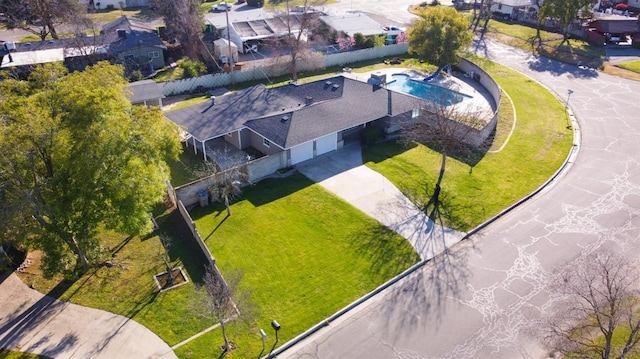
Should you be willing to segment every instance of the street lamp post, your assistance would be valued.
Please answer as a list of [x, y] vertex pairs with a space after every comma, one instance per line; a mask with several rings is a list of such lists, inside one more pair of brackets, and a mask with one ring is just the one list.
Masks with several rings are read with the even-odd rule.
[[259, 331], [262, 341], [262, 350], [259, 355], [258, 357], [259, 359], [262, 355], [265, 349], [265, 340], [267, 336], [263, 329], [260, 329]]
[[272, 328], [275, 330], [275, 337], [276, 339], [267, 357], [268, 359], [272, 358], [271, 355], [278, 342], [278, 331], [279, 331], [281, 327], [279, 323], [275, 320], [274, 319], [271, 323]]
[[572, 126], [571, 125], [568, 111], [569, 109], [569, 103], [571, 95], [574, 91], [570, 89], [567, 90], [568, 95], [565, 107], [566, 112], [567, 126], [568, 129], [571, 129]]

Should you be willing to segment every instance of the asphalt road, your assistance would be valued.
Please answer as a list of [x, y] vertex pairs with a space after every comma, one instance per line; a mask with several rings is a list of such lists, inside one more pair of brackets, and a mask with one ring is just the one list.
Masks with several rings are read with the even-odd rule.
[[540, 342], [536, 321], [552, 299], [544, 286], [551, 273], [561, 264], [569, 263], [601, 247], [615, 248], [637, 258], [639, 252], [640, 212], [640, 103], [637, 99], [640, 83], [623, 79], [534, 56], [497, 43], [477, 43], [478, 53], [515, 69], [539, 81], [565, 100], [571, 88], [570, 106], [579, 121], [580, 150], [568, 170], [549, 187], [529, 201], [469, 239], [455, 246], [450, 254], [437, 258], [356, 310], [338, 320], [305, 341], [282, 354], [279, 358], [506, 358], [545, 358], [549, 353]]

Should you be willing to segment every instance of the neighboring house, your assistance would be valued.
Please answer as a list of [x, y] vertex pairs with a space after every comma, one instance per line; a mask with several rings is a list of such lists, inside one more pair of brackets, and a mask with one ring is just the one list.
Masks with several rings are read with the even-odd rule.
[[613, 16], [608, 18], [602, 18], [592, 21], [587, 24], [588, 29], [587, 34], [588, 39], [593, 42], [624, 44], [631, 44], [636, 42], [640, 42], [640, 21], [636, 18], [621, 17], [617, 16]]
[[162, 83], [157, 83], [152, 80], [143, 80], [130, 83], [128, 86], [129, 92], [128, 90], [127, 96], [133, 105], [157, 106], [161, 108], [162, 106], [162, 100], [165, 96], [162, 89]]
[[123, 16], [116, 20], [103, 26], [103, 33], [109, 44], [108, 53], [117, 58], [119, 63], [124, 64], [127, 71], [135, 70], [139, 70], [147, 74], [151, 73], [165, 66], [164, 55], [164, 51], [166, 47], [161, 40], [155, 27], [142, 21]]
[[538, 11], [535, 0], [493, 0], [490, 11], [496, 14], [502, 15], [508, 18], [515, 19], [521, 17], [521, 14], [533, 13]]
[[86, 4], [88, 8], [95, 9], [105, 9], [109, 8], [118, 9], [122, 6], [124, 8], [134, 7], [149, 6], [149, 0], [79, 0], [79, 3]]
[[[230, 23], [229, 31], [226, 30], [227, 26], [225, 17], [220, 17], [208, 18], [207, 21], [216, 28], [223, 38], [228, 39], [237, 46], [238, 50], [243, 54], [248, 47], [244, 45], [253, 41], [288, 36], [289, 32], [289, 28], [291, 28], [291, 34], [295, 36], [300, 32], [301, 24], [301, 15], [290, 15], [288, 25], [284, 16], [276, 16], [266, 19], [246, 21], [234, 21]], [[306, 40], [306, 36], [302, 40]]]
[[139, 70], [147, 75], [165, 66], [164, 57], [165, 46], [157, 34], [155, 29], [141, 21], [122, 17], [116, 21], [106, 24], [100, 34], [95, 36], [85, 36], [84, 34], [71, 38], [20, 43], [16, 42], [5, 42], [0, 50], [0, 67], [4, 68], [25, 66], [42, 64], [50, 62], [64, 62], [71, 70], [82, 70], [85, 66], [101, 60], [107, 60], [124, 64], [127, 71]]
[[239, 149], [253, 148], [267, 155], [286, 152], [286, 165], [293, 165], [340, 148], [350, 139], [359, 140], [359, 132], [366, 126], [390, 127], [390, 122], [413, 118], [421, 102], [417, 98], [340, 76], [299, 85], [294, 84], [268, 89], [263, 84], [217, 98], [212, 97], [212, 101], [165, 113], [166, 117], [183, 128], [186, 133], [185, 139], [192, 141], [195, 149], [203, 150], [203, 157], [207, 157], [206, 141], [223, 139]]
[[380, 35], [386, 34], [381, 24], [362, 13], [351, 13], [343, 15], [321, 16], [318, 18], [329, 27], [339, 34], [341, 33], [348, 36], [352, 36], [357, 33], [360, 33], [365, 36]]

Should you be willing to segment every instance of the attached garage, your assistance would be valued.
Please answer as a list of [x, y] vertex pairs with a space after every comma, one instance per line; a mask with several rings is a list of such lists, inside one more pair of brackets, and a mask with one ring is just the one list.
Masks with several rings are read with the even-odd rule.
[[308, 142], [295, 146], [290, 149], [290, 154], [291, 166], [296, 164], [313, 158], [313, 141]]
[[333, 151], [337, 149], [337, 133], [333, 133], [328, 135], [321, 137], [315, 140], [316, 144], [316, 156], [317, 156]]

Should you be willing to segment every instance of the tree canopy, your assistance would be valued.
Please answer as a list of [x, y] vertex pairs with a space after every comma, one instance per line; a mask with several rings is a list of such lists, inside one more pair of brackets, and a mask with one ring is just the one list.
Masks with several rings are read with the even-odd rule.
[[72, 24], [82, 28], [90, 26], [90, 21], [86, 15], [86, 11], [80, 3], [76, 0], [0, 0], [0, 12], [4, 13], [7, 19], [6, 24], [9, 29], [19, 28], [33, 33], [39, 36], [44, 41], [49, 34], [53, 39], [58, 39], [57, 27], [61, 24]]
[[544, 23], [547, 18], [549, 17], [558, 21], [561, 25], [563, 29], [564, 38], [567, 39], [568, 28], [571, 23], [576, 17], [579, 10], [596, 2], [595, 0], [545, 0], [542, 4], [539, 13], [539, 22]]
[[111, 229], [132, 235], [143, 233], [150, 228], [150, 213], [152, 206], [163, 199], [164, 181], [170, 175], [165, 161], [178, 156], [180, 149], [177, 128], [163, 117], [159, 109], [131, 105], [125, 94], [126, 81], [121, 67], [102, 62], [81, 72], [67, 73], [62, 64], [47, 64], [36, 69], [26, 81], [7, 79], [0, 83], [0, 150], [3, 154], [0, 158], [0, 236], [8, 236], [33, 248], [42, 249], [46, 255], [43, 267], [48, 275], [65, 268], [85, 269], [101, 259], [102, 246], [96, 235], [103, 229]]
[[418, 54], [418, 56], [435, 65], [440, 66], [448, 64], [454, 64], [458, 62], [457, 54], [458, 50], [466, 47], [471, 44], [473, 34], [468, 30], [469, 26], [469, 22], [463, 14], [459, 13], [452, 7], [446, 7], [439, 6], [435, 7], [428, 7], [422, 10], [418, 14], [420, 17], [408, 31], [409, 52]]

